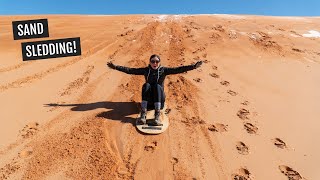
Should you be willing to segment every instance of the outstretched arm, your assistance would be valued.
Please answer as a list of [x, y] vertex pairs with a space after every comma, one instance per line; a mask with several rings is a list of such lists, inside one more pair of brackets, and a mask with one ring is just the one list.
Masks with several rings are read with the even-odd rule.
[[167, 75], [172, 74], [177, 74], [185, 72], [198, 68], [202, 65], [202, 61], [198, 61], [196, 64], [185, 66], [176, 67], [172, 68], [167, 68], [166, 67], [165, 72]]
[[111, 61], [107, 63], [108, 67], [112, 69], [113, 69], [129, 74], [139, 75], [143, 75], [145, 72], [145, 68], [131, 68], [123, 66], [121, 66], [117, 65], [113, 64]]

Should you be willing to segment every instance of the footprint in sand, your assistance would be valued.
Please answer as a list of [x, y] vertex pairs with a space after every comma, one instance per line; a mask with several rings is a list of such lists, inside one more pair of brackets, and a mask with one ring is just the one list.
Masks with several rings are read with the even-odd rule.
[[245, 122], [244, 127], [249, 134], [256, 134], [258, 130], [258, 128], [252, 124], [250, 123], [246, 123]]
[[19, 157], [22, 158], [26, 158], [30, 156], [33, 152], [33, 151], [29, 149], [27, 150], [23, 150], [19, 153]]
[[284, 165], [280, 165], [279, 168], [282, 173], [287, 176], [289, 180], [298, 180], [302, 179], [301, 175], [296, 171], [289, 167]]
[[239, 140], [236, 144], [236, 149], [237, 149], [239, 154], [246, 155], [250, 154], [249, 153], [249, 150], [248, 146], [244, 143], [240, 141]]
[[200, 58], [201, 57], [197, 56], [192, 59], [198, 61]]
[[225, 81], [221, 81], [220, 84], [226, 86], [228, 86], [230, 83], [231, 82]]
[[169, 114], [171, 111], [170, 107], [169, 109], [168, 107], [165, 111], [165, 114]]
[[192, 34], [190, 34], [186, 37], [189, 38], [193, 38], [195, 36]]
[[154, 142], [150, 143], [144, 147], [145, 152], [146, 151], [150, 151], [153, 152], [156, 148], [158, 144], [157, 145], [157, 141], [152, 141]]
[[253, 178], [252, 179], [252, 174], [245, 168], [240, 168], [236, 174], [235, 172], [232, 176], [232, 179], [235, 180], [252, 180]]
[[192, 79], [197, 82], [199, 83], [204, 81], [203, 80], [199, 78], [194, 78], [196, 79]]
[[[207, 60], [203, 60], [203, 63], [209, 63], [211, 61]], [[206, 54], [205, 55], [206, 57]]]
[[246, 120], [244, 119], [249, 119], [248, 116], [249, 114], [250, 116], [250, 112], [246, 109], [242, 108], [244, 109], [240, 109], [237, 114], [237, 116], [241, 119]]
[[249, 105], [249, 102], [248, 101], [245, 101], [240, 104], [245, 105], [247, 105], [245, 106]]
[[293, 51], [301, 53], [304, 53], [304, 51], [300, 49], [296, 48], [292, 48]]
[[210, 73], [209, 75], [215, 78], [219, 78], [220, 76], [218, 74], [214, 73]]
[[213, 65], [212, 68], [213, 70], [217, 70], [219, 68], [217, 66]]
[[39, 130], [38, 128], [39, 124], [36, 122], [32, 122], [34, 123], [30, 123], [25, 126], [20, 132], [20, 135], [24, 138], [28, 138], [36, 134]]
[[286, 143], [280, 139], [279, 138], [275, 138], [274, 140], [273, 138], [274, 145], [278, 147], [279, 148], [283, 149], [287, 148]]
[[236, 96], [237, 94], [237, 92], [230, 90], [228, 90], [227, 93], [233, 96]]
[[[207, 53], [205, 53], [201, 55], [203, 56], [201, 57], [206, 58], [207, 57]], [[208, 60], [205, 60], [204, 63], [207, 63], [208, 63]], [[207, 61], [207, 62], [206, 62], [206, 61]]]
[[218, 132], [226, 132], [227, 130], [228, 125], [220, 124], [221, 123], [217, 123], [210, 125], [208, 128], [209, 131]]

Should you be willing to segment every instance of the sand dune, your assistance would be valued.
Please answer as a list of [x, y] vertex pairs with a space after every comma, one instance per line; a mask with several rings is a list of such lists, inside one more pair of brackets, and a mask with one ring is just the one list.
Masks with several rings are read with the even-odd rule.
[[[319, 179], [318, 167], [320, 146], [316, 138], [320, 136], [319, 128], [320, 80], [320, 51], [319, 44], [320, 18], [294, 17], [277, 17], [222, 15], [151, 15], [117, 16], [44, 15], [42, 16], [2, 16], [0, 22], [0, 98], [1, 102], [0, 161], [0, 179], [260, 179]], [[170, 127], [165, 133], [154, 136], [141, 135], [133, 125], [138, 113], [137, 105], [141, 98], [141, 87], [144, 82], [143, 77], [124, 74], [107, 68], [106, 62], [112, 60], [115, 64], [133, 67], [145, 67], [151, 54], [160, 54], [164, 66], [175, 66], [191, 64], [202, 58], [205, 62], [201, 68], [187, 73], [168, 76], [165, 82], [166, 100], [170, 122]], [[48, 18], [50, 37], [41, 40], [74, 37], [81, 37], [82, 56], [22, 62], [21, 43], [34, 40], [13, 40], [11, 24], [13, 20]]]

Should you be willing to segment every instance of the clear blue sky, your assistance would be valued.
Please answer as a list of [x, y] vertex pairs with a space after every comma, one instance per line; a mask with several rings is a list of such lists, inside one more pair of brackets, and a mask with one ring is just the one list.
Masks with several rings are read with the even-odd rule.
[[254, 14], [261, 15], [284, 16], [320, 16], [320, 0], [157, 0], [155, 1], [147, 0], [68, 0], [0, 0], [0, 15], [15, 15], [38, 14]]

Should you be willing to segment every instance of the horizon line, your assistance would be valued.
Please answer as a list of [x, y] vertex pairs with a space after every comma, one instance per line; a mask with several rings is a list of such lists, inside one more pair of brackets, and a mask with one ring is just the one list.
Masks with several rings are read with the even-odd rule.
[[148, 13], [142, 14], [135, 14], [131, 13], [127, 14], [72, 14], [74, 13], [67, 14], [69, 13], [65, 14], [47, 13], [49, 14], [0, 14], [0, 16], [43, 16], [47, 15], [54, 16], [62, 16], [60, 15], [69, 16], [126, 16], [145, 15], [182, 15], [180, 16], [186, 15], [184, 16], [200, 15], [219, 16], [219, 15], [234, 16], [254, 16], [273, 17], [295, 17], [314, 18], [320, 18], [320, 14], [319, 16], [308, 16], [282, 15], [270, 15], [252, 14], [216, 14], [218, 13], [210, 14], [207, 13], [203, 14], [200, 13], [180, 14], [169, 13], [161, 14]]

